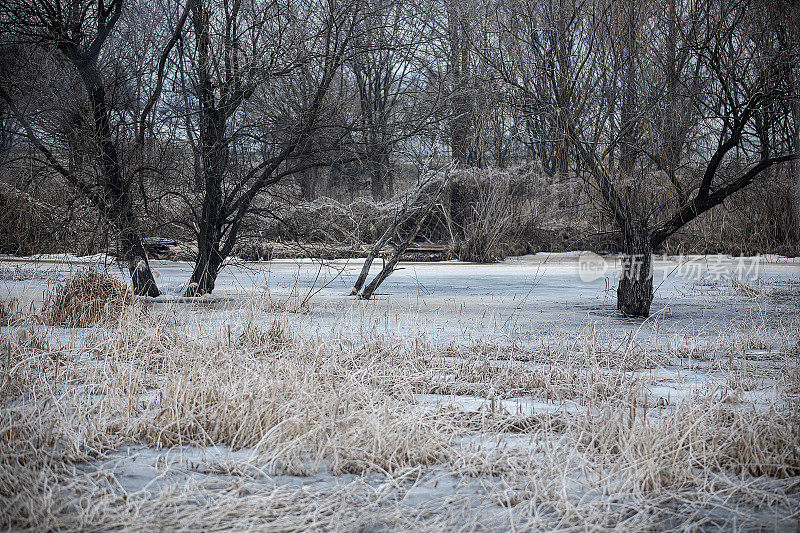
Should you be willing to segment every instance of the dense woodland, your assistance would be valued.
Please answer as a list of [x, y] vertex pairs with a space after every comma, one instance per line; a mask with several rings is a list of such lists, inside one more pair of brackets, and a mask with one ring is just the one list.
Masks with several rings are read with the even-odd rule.
[[626, 254], [618, 292], [618, 307], [624, 315], [647, 316], [652, 298], [651, 256], [661, 252], [798, 253], [800, 207], [800, 5], [789, 0], [614, 0], [185, 0], [0, 0], [0, 245], [4, 253], [113, 251], [128, 266], [137, 295], [159, 295], [142, 237], [164, 236], [185, 244], [195, 265], [187, 295], [209, 294], [226, 258], [291, 240], [310, 255], [324, 255], [323, 245], [338, 244], [358, 250], [388, 234], [385, 244], [398, 244], [400, 234], [443, 246], [447, 256], [482, 261], [542, 250], [589, 249]]

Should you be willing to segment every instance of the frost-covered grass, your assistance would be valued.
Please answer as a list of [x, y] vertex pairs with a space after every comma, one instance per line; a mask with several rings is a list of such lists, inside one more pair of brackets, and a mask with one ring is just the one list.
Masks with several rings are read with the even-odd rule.
[[331, 307], [308, 302], [301, 315], [283, 299], [252, 297], [208, 302], [127, 303], [123, 310], [86, 329], [48, 326], [42, 316], [19, 307], [2, 331], [0, 429], [0, 524], [15, 529], [105, 529], [430, 530], [647, 530], [796, 528], [800, 515], [800, 360], [797, 311], [753, 321], [729, 320], [716, 336], [686, 328], [639, 338], [628, 329], [590, 323], [558, 338], [531, 334], [474, 340], [437, 339], [420, 323], [415, 334], [391, 327], [389, 312], [375, 304], [356, 330], [350, 315], [339, 330]]

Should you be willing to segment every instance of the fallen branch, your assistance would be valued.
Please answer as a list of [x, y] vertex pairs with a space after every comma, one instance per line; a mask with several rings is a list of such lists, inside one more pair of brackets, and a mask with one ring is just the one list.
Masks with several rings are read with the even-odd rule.
[[[424, 206], [414, 209], [404, 207], [370, 252], [359, 277], [350, 295], [358, 295], [359, 299], [370, 299], [382, 282], [392, 273], [403, 254], [416, 237], [424, 222], [436, 205], [442, 193], [449, 182], [449, 177], [453, 167], [452, 164], [447, 170], [444, 178], [435, 193]], [[393, 233], [406, 221], [416, 214], [420, 216], [411, 231], [407, 234], [405, 238], [396, 248], [390, 259], [384, 266], [381, 271], [367, 286], [360, 295], [359, 290], [365, 281], [372, 262], [382, 249], [389, 241]], [[426, 186], [422, 185], [418, 191], [415, 200], [421, 196]], [[432, 182], [432, 178], [425, 183]]]

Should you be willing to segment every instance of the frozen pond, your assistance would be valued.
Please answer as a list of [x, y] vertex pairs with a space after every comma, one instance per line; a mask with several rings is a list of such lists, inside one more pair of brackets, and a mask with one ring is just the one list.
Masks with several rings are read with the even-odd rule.
[[[633, 334], [641, 340], [687, 335], [714, 338], [756, 328], [763, 335], [787, 339], [789, 325], [797, 321], [800, 261], [778, 257], [736, 258], [724, 256], [657, 257], [654, 269], [655, 297], [648, 320], [631, 320], [620, 317], [615, 308], [619, 258], [605, 258], [587, 274], [585, 256], [570, 254], [542, 254], [513, 258], [494, 264], [471, 264], [455, 262], [403, 263], [383, 284], [373, 301], [357, 301], [348, 293], [363, 264], [361, 260], [333, 261], [285, 260], [257, 263], [235, 263], [227, 265], [217, 280], [214, 294], [199, 303], [186, 303], [187, 311], [216, 314], [220, 320], [236, 320], [236, 313], [228, 312], [246, 305], [256, 296], [268, 299], [275, 309], [295, 309], [305, 302], [310, 313], [290, 313], [287, 319], [298, 322], [310, 333], [356, 336], [365, 328], [375, 328], [394, 335], [421, 334], [436, 342], [491, 340], [550, 343], [587, 328], [618, 334]], [[65, 277], [85, 264], [77, 263], [2, 261], [6, 269], [17, 267], [51, 273], [51, 279], [44, 278], [0, 282], [4, 297], [16, 296], [25, 302], [37, 302], [56, 276]], [[151, 261], [163, 294], [156, 305], [175, 305], [192, 270], [188, 262]], [[126, 272], [113, 265], [109, 270], [125, 280]], [[371, 268], [371, 277], [381, 269], [379, 259]]]

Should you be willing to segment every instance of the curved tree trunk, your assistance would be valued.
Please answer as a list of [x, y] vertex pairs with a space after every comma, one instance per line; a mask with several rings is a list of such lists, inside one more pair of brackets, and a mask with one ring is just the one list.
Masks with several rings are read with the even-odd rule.
[[400, 259], [416, 236], [428, 215], [433, 208], [438, 197], [438, 194], [422, 214], [416, 224], [401, 243], [397, 247], [392, 256], [377, 276], [364, 288], [363, 292], [359, 295], [359, 299], [367, 300], [371, 298], [380, 285], [394, 270]]
[[639, 317], [648, 317], [653, 297], [652, 250], [647, 231], [638, 231], [633, 235], [626, 238], [620, 276], [617, 293], [617, 308], [624, 316]]
[[102, 171], [103, 209], [108, 220], [120, 232], [121, 256], [127, 263], [131, 278], [132, 287], [134, 295], [155, 297], [160, 294], [150, 267], [146, 252], [141, 241], [141, 236], [136, 227], [136, 220], [130, 192], [130, 184], [123, 175], [119, 160], [118, 147], [112, 136], [105, 91], [99, 70], [93, 61], [74, 60], [75, 65], [87, 91], [91, 108], [95, 133], [99, 147], [99, 163]]
[[134, 295], [143, 296], [156, 297], [160, 294], [150, 267], [146, 252], [141, 242], [141, 238], [136, 232], [130, 232], [121, 238], [122, 249], [122, 258], [126, 261], [131, 278], [132, 287]]
[[[416, 236], [430, 213], [434, 208], [443, 192], [447, 187], [449, 181], [447, 177], [427, 204], [416, 212], [419, 218], [413, 227], [401, 242], [397, 246], [392, 256], [380, 272], [367, 286], [359, 296], [359, 299], [370, 299], [382, 282], [391, 274], [404, 253]], [[402, 210], [395, 218], [395, 224], [389, 227], [382, 238], [392, 235], [407, 218]], [[361, 273], [352, 294], [358, 294], [358, 290], [365, 280], [369, 269], [369, 264], [365, 263], [365, 267]], [[373, 253], [377, 254], [381, 248], [380, 241], [373, 249]], [[415, 212], [410, 209], [409, 214]]]

